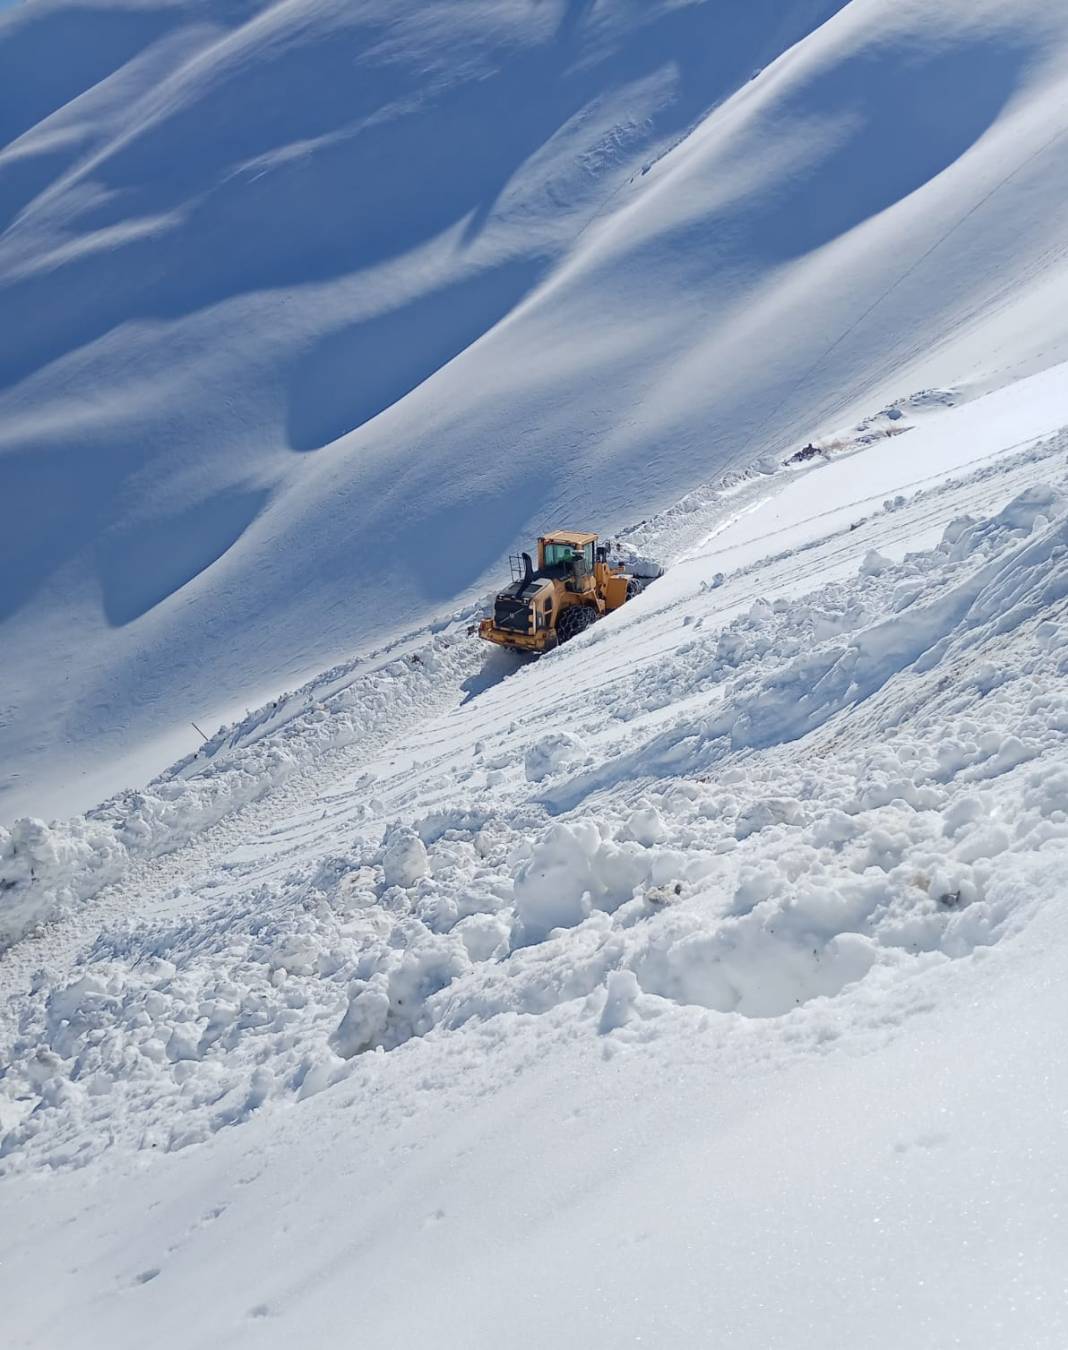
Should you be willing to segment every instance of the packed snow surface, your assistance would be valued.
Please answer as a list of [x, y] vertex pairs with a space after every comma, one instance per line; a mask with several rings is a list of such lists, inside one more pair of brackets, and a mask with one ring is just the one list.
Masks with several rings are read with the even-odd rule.
[[[64, 823], [25, 822], [2, 838], [6, 1000], [0, 1024], [0, 1201], [20, 1222], [0, 1228], [0, 1288], [15, 1345], [330, 1345], [353, 1335], [372, 1346], [723, 1345], [742, 1347], [1060, 1347], [1068, 1334], [1063, 1137], [1068, 1091], [1058, 1039], [1065, 1015], [1063, 880], [1068, 861], [1068, 385], [1063, 368], [935, 415], [908, 433], [752, 480], [690, 512], [689, 555], [624, 609], [538, 663], [519, 664], [467, 637], [467, 614], [376, 659], [337, 668], [225, 730], [150, 786]], [[678, 520], [673, 509], [630, 535], [645, 548]]]
[[[1061, 0], [435, 0], [35, 0], [0, 10], [0, 747], [0, 1317], [5, 1348], [456, 1347], [724, 1346], [732, 1350], [1062, 1350], [1068, 1342], [1066, 990], [1068, 827], [1068, 14]], [[511, 550], [565, 525], [597, 529], [632, 560], [666, 560], [667, 572], [616, 613], [536, 663], [488, 649], [469, 633]]]
[[926, 391], [953, 391], [960, 401], [1067, 359], [1068, 15], [1062, 0], [702, 0], [285, 0], [33, 0], [0, 13], [0, 492], [0, 820], [72, 813], [158, 772], [218, 725], [359, 652], [366, 656], [486, 593], [506, 553], [555, 523], [615, 531], [813, 444], [832, 453], [846, 427], [869, 439], [897, 429]]

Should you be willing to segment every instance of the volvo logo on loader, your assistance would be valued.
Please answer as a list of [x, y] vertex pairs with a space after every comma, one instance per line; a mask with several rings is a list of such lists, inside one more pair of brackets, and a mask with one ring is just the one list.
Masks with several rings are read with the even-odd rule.
[[609, 561], [610, 545], [599, 545], [597, 534], [575, 531], [557, 531], [537, 539], [537, 568], [527, 552], [511, 559], [513, 582], [496, 596], [492, 616], [482, 620], [478, 628], [480, 638], [522, 652], [543, 653], [570, 639], [605, 614], [618, 608], [639, 592], [657, 575], [638, 575], [622, 563]]

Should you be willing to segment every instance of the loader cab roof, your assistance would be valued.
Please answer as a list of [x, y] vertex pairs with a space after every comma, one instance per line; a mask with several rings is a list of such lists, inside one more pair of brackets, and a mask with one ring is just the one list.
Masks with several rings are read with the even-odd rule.
[[540, 542], [548, 544], [552, 543], [569, 545], [580, 549], [589, 543], [596, 541], [597, 537], [596, 533], [563, 530], [549, 533], [541, 537]]

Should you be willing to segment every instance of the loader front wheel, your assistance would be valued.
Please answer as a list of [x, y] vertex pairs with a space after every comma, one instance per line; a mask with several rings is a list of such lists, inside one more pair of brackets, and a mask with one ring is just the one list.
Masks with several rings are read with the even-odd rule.
[[595, 616], [591, 607], [584, 605], [573, 605], [565, 609], [558, 620], [556, 628], [558, 643], [563, 644], [587, 628], [594, 620]]

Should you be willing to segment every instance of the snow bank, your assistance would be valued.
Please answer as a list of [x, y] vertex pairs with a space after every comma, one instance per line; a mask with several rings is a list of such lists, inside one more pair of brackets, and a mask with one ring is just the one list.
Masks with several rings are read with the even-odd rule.
[[[483, 654], [465, 640], [439, 635], [417, 650], [364, 673], [362, 661], [354, 674], [335, 670], [297, 695], [287, 695], [233, 727], [223, 728], [198, 755], [185, 760], [142, 790], [121, 793], [83, 817], [49, 823], [34, 819], [18, 820], [10, 830], [0, 827], [0, 949], [38, 925], [58, 917], [123, 876], [133, 860], [167, 854], [316, 763], [322, 756], [349, 746], [369, 750], [393, 729], [478, 668]], [[271, 736], [263, 736], [264, 723], [275, 722]], [[322, 692], [322, 684], [343, 686], [335, 692]]]

